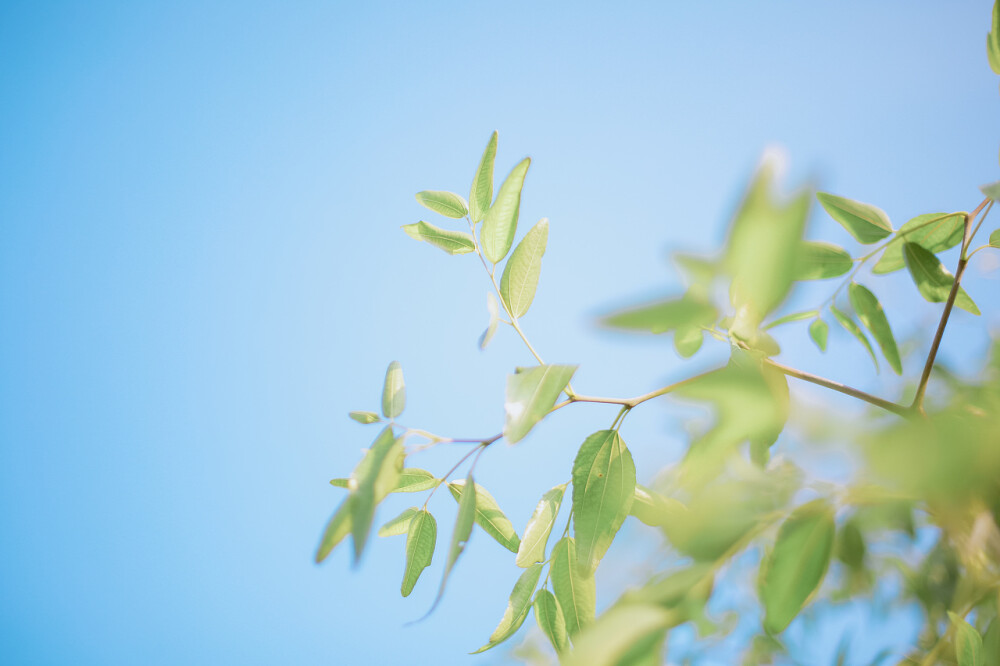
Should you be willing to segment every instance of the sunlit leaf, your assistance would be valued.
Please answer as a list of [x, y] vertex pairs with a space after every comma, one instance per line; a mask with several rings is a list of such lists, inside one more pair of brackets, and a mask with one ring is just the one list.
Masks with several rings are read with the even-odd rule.
[[961, 213], [948, 214], [936, 213], [917, 216], [902, 226], [890, 243], [888, 243], [881, 257], [872, 270], [875, 274], [886, 274], [904, 268], [905, 264], [903, 253], [903, 247], [906, 242], [914, 242], [933, 253], [941, 252], [956, 246], [963, 240], [965, 215]]
[[350, 497], [348, 496], [341, 504], [326, 525], [315, 558], [316, 563], [321, 563], [332, 551], [351, 531]]
[[381, 537], [395, 536], [407, 533], [411, 520], [421, 511], [416, 507], [411, 507], [406, 509], [397, 516], [384, 524], [378, 531], [378, 536]]
[[948, 611], [948, 615], [954, 630], [953, 642], [959, 666], [985, 666], [983, 650], [983, 640], [975, 628], [954, 612]]
[[510, 638], [520, 627], [526, 618], [532, 606], [532, 598], [540, 576], [542, 568], [542, 564], [534, 564], [521, 574], [510, 595], [507, 607], [499, 624], [491, 635], [487, 644], [477, 650], [473, 654], [484, 652]]
[[[948, 299], [954, 280], [953, 275], [947, 270], [936, 256], [924, 248], [914, 243], [904, 243], [904, 258], [911, 276], [922, 296], [929, 302], [944, 302]], [[958, 292], [954, 305], [976, 315], [980, 314], [979, 309], [961, 286]]]
[[508, 375], [505, 396], [505, 418], [504, 435], [511, 444], [518, 442], [550, 411], [575, 372], [577, 365], [541, 365], [522, 370], [512, 375]]
[[765, 610], [764, 627], [769, 633], [776, 634], [784, 630], [800, 611], [808, 599], [819, 586], [827, 570], [831, 556], [835, 533], [835, 528], [832, 509], [822, 501], [816, 501], [799, 508], [781, 526], [773, 549], [761, 566], [760, 597]]
[[391, 427], [387, 426], [379, 435], [355, 470], [349, 482], [352, 531], [355, 561], [361, 558], [366, 543], [374, 516], [375, 507], [397, 483], [402, 469], [403, 444], [394, 435]]
[[417, 240], [426, 242], [450, 254], [454, 255], [470, 253], [475, 251], [475, 241], [470, 233], [444, 229], [423, 221], [412, 224], [401, 226], [406, 234]]
[[469, 215], [474, 224], [481, 220], [490, 206], [493, 198], [493, 179], [495, 158], [497, 147], [498, 133], [494, 131], [483, 153], [471, 186], [469, 198]]
[[594, 620], [596, 601], [596, 591], [593, 573], [582, 572], [576, 561], [576, 546], [573, 537], [563, 537], [553, 548], [551, 558], [550, 571], [554, 592], [562, 611], [568, 633], [571, 637], [577, 634], [581, 629]]
[[809, 325], [809, 334], [814, 343], [820, 351], [825, 352], [827, 348], [827, 344], [829, 328], [827, 323], [822, 318], [817, 318]]
[[622, 659], [637, 645], [652, 635], [659, 637], [663, 630], [676, 623], [676, 615], [670, 611], [653, 605], [630, 604], [614, 607], [605, 613], [594, 623], [586, 628], [578, 637], [574, 638], [574, 649], [562, 660], [563, 666], [615, 666], [622, 663]]
[[704, 339], [704, 334], [701, 328], [695, 327], [685, 327], [677, 330], [674, 335], [674, 346], [679, 355], [684, 358], [689, 358], [695, 354], [702, 346]]
[[630, 510], [630, 514], [647, 525], [658, 527], [665, 525], [673, 518], [684, 513], [686, 509], [683, 504], [677, 500], [663, 495], [636, 483], [633, 500]]
[[[996, 248], [1000, 248], [1000, 228], [999, 228], [991, 233], [989, 237], [989, 246]], [[997, 1], [1000, 2], [1000, 0]]]
[[500, 294], [514, 318], [520, 318], [527, 312], [533, 300], [539, 280], [542, 257], [545, 251], [548, 235], [548, 220], [544, 217], [529, 231], [517, 246], [505, 266], [500, 283]]
[[365, 411], [352, 411], [348, 414], [350, 418], [362, 424], [369, 424], [377, 422], [381, 420], [377, 413]]
[[408, 532], [406, 548], [406, 562], [401, 590], [402, 596], [406, 597], [411, 593], [419, 577], [425, 568], [431, 564], [436, 544], [437, 529], [434, 517], [427, 510], [419, 510], [412, 518], [408, 524]]
[[545, 561], [545, 552], [548, 539], [561, 506], [566, 484], [562, 484], [553, 488], [544, 494], [535, 509], [526, 527], [518, 549], [515, 564], [520, 567], [527, 567], [537, 562]]
[[480, 233], [480, 243], [483, 254], [489, 262], [496, 264], [506, 256], [512, 246], [518, 220], [521, 192], [526, 174], [531, 162], [530, 158], [524, 158], [510, 173], [502, 184], [495, 200], [485, 215]]
[[812, 280], [827, 279], [845, 274], [853, 267], [854, 262], [849, 253], [834, 244], [825, 242], [803, 241], [795, 257], [795, 265], [794, 280]]
[[888, 217], [884, 211], [872, 205], [826, 193], [820, 192], [815, 195], [824, 208], [832, 218], [838, 222], [858, 241], [865, 244], [871, 244], [883, 239], [892, 234], [893, 230]]
[[349, 488], [349, 479], [345, 478], [336, 478], [330, 480], [330, 484], [335, 487], [341, 488], [345, 488], [345, 489]]
[[[486, 489], [477, 484], [475, 491], [476, 503], [475, 521], [485, 531], [507, 549], [515, 553], [518, 552], [520, 541], [510, 521], [501, 510], [496, 501]], [[453, 497], [460, 503], [465, 486], [464, 479], [447, 484]]]
[[392, 492], [418, 492], [432, 488], [438, 483], [438, 479], [432, 474], [425, 470], [417, 468], [404, 468], [400, 474], [398, 481]]
[[450, 543], [445, 569], [436, 599], [431, 609], [432, 612], [443, 595], [449, 577], [458, 559], [464, 550], [471, 535], [476, 513], [476, 498], [475, 485], [471, 470], [464, 485], [472, 491], [463, 492]]
[[554, 595], [547, 590], [543, 589], [536, 593], [533, 606], [534, 614], [539, 627], [547, 637], [558, 654], [565, 652], [569, 646], [566, 624], [562, 612]]
[[418, 202], [426, 208], [448, 217], [459, 219], [465, 216], [468, 212], [468, 206], [464, 199], [459, 195], [451, 192], [443, 191], [421, 191], [415, 195]]
[[616, 430], [603, 430], [590, 435], [580, 447], [573, 465], [573, 522], [577, 551], [578, 567], [593, 571], [610, 546], [630, 510], [635, 490], [635, 468], [631, 454]]
[[399, 416], [404, 410], [406, 394], [402, 370], [399, 361], [392, 361], [387, 369], [382, 392], [382, 411], [385, 418], [393, 419]]
[[766, 325], [763, 329], [767, 330], [787, 323], [809, 319], [818, 316], [819, 312], [816, 310], [809, 310], [807, 311], [797, 312], [789, 314], [774, 320]]
[[836, 308], [835, 306], [831, 306], [830, 310], [837, 322], [856, 339], [863, 345], [868, 352], [877, 370], [880, 368], [872, 346], [867, 337], [855, 321], [850, 316]]
[[872, 292], [862, 285], [852, 282], [849, 287], [849, 299], [861, 322], [873, 336], [890, 366], [898, 375], [902, 374], [901, 361], [896, 342], [890, 326], [881, 304]]
[[709, 302], [689, 297], [682, 297], [628, 308], [602, 318], [601, 323], [610, 327], [642, 332], [661, 333], [680, 328], [696, 328], [711, 326], [717, 318], [717, 311]]
[[479, 342], [479, 347], [481, 350], [486, 348], [496, 331], [499, 320], [499, 305], [495, 297], [492, 292], [487, 292], [487, 307], [489, 315], [489, 324], [480, 337]]
[[994, 73], [1000, 74], [1000, 0], [995, 0], [993, 8], [991, 30], [988, 34], [987, 39], [987, 47], [988, 59], [990, 66]]
[[706, 602], [713, 588], [715, 567], [713, 563], [699, 563], [653, 578], [640, 588], [627, 592], [622, 598], [623, 603], [639, 603], [657, 605], [667, 609], [679, 606], [689, 599], [702, 602]]

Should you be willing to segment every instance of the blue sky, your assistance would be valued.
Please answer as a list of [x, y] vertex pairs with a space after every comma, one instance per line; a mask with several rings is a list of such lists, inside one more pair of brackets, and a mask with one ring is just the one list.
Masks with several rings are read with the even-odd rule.
[[[0, 559], [0, 661], [25, 664], [504, 663], [503, 653], [466, 658], [496, 626], [517, 572], [508, 554], [484, 535], [474, 538], [437, 613], [419, 625], [403, 627], [429, 607], [443, 555], [408, 600], [399, 599], [403, 538], [379, 540], [356, 571], [343, 550], [320, 568], [310, 561], [321, 528], [341, 496], [326, 481], [347, 474], [374, 433], [346, 419], [348, 409], [375, 409], [387, 362], [400, 359], [410, 387], [406, 423], [455, 436], [486, 436], [500, 429], [504, 374], [530, 359], [507, 330], [482, 354], [475, 342], [486, 321], [484, 274], [471, 257], [448, 257], [403, 235], [398, 226], [428, 218], [412, 197], [420, 189], [466, 191], [488, 135], [499, 129], [498, 176], [527, 154], [534, 158], [522, 202], [522, 229], [545, 215], [552, 223], [540, 290], [523, 326], [546, 360], [581, 363], [575, 384], [584, 393], [634, 396], [713, 363], [724, 349], [682, 364], [666, 339], [635, 341], [597, 330], [593, 318], [610, 307], [678, 288], [668, 252], [715, 249], [752, 168], [767, 145], [781, 145], [790, 157], [789, 184], [808, 183], [885, 208], [897, 225], [920, 213], [974, 208], [980, 184], [998, 179], [998, 86], [983, 53], [991, 2], [635, 3], [613, 8], [592, 3], [3, 3], [0, 7], [0, 522], [5, 544]], [[494, 447], [476, 470], [520, 530], [542, 492], [567, 478], [575, 447], [614, 416], [607, 409], [582, 407], [572, 418], [561, 413], [516, 447]], [[949, 328], [945, 359], [962, 370], [976, 369], [997, 319], [997, 262], [982, 255], [967, 286], [986, 314], [978, 320], [960, 313]], [[889, 396], [902, 385], [888, 373], [873, 376], [862, 351], [841, 335], [830, 343], [843, 354], [822, 357], [793, 329], [783, 340], [788, 362]], [[677, 410], [664, 401], [632, 414], [624, 432], [644, 480], [681, 452]], [[879, 282], [900, 337], [918, 342], [937, 316], [901, 277]], [[813, 215], [812, 235], [848, 245], [848, 235], [822, 214]], [[443, 449], [412, 462], [442, 472], [456, 454]], [[625, 578], [612, 572], [598, 582], [604, 603]], [[445, 496], [436, 510], [447, 517], [454, 504]], [[916, 374], [920, 346], [904, 368]], [[394, 498], [385, 519], [408, 504]]]

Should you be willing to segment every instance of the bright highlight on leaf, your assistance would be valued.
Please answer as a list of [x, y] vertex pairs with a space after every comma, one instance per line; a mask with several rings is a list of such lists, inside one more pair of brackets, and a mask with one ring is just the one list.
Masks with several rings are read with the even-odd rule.
[[[947, 300], [954, 282], [954, 278], [935, 255], [915, 243], [904, 243], [904, 257], [911, 276], [922, 296], [929, 302], [943, 302]], [[980, 315], [979, 309], [961, 286], [955, 300], [955, 306], [965, 310], [975, 315]]]
[[493, 196], [493, 179], [495, 158], [497, 147], [498, 133], [494, 131], [484, 151], [472, 183], [469, 198], [469, 214], [473, 224], [480, 222], [491, 204]]
[[504, 430], [504, 435], [511, 444], [518, 442], [543, 418], [547, 415], [569, 382], [577, 366], [563, 365], [543, 365], [525, 369], [508, 376], [504, 406], [506, 416]]
[[880, 347], [887, 361], [897, 375], [902, 374], [901, 361], [895, 339], [881, 304], [871, 291], [859, 284], [851, 283], [849, 287], [849, 297], [851, 304], [862, 323], [869, 331]]
[[553, 488], [544, 494], [535, 509], [526, 527], [518, 549], [515, 564], [520, 567], [527, 567], [537, 562], [546, 561], [545, 552], [548, 539], [560, 509], [566, 485], [562, 484]]
[[917, 216], [902, 226], [894, 238], [886, 247], [880, 259], [872, 269], [875, 274], [886, 274], [904, 268], [903, 246], [907, 242], [913, 242], [936, 254], [956, 246], [962, 241], [964, 234], [964, 214], [960, 213], [948, 214], [936, 213]]
[[[499, 543], [512, 552], [517, 553], [521, 542], [510, 521], [500, 509], [495, 499], [481, 486], [477, 484], [475, 491], [476, 501], [475, 522]], [[462, 480], [447, 484], [453, 497], [460, 503], [466, 482]]]
[[385, 418], [393, 419], [401, 415], [405, 407], [406, 391], [401, 366], [398, 361], [393, 361], [387, 369], [383, 387], [382, 400], [382, 411]]
[[418, 202], [426, 208], [450, 218], [461, 219], [468, 213], [468, 207], [464, 199], [459, 195], [451, 192], [441, 191], [421, 191], [415, 195]]
[[888, 217], [884, 211], [872, 205], [822, 192], [815, 195], [829, 215], [838, 222], [858, 241], [865, 244], [871, 244], [883, 239], [892, 234], [893, 230]]
[[512, 245], [518, 221], [521, 192], [526, 174], [530, 165], [530, 158], [524, 158], [511, 172], [502, 184], [495, 200], [485, 215], [480, 233], [480, 243], [482, 251], [487, 260], [494, 264], [499, 263], [508, 253]]
[[505, 266], [500, 285], [500, 293], [510, 312], [514, 318], [519, 318], [526, 314], [533, 300], [539, 280], [542, 257], [546, 249], [549, 222], [544, 217], [529, 231], [515, 249]]
[[469, 233], [443, 229], [426, 222], [421, 221], [414, 224], [405, 225], [401, 228], [411, 237], [417, 240], [426, 242], [450, 254], [454, 255], [470, 253], [475, 251], [475, 241]]

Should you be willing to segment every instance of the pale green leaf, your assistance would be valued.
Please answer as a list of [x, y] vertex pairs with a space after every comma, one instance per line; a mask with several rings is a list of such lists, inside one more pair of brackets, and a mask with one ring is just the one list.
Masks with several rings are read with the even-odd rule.
[[814, 343], [821, 352], [825, 352], [827, 348], [827, 344], [829, 328], [828, 324], [822, 318], [817, 318], [809, 325], [809, 335]]
[[981, 192], [995, 202], [1000, 202], [1000, 180], [980, 187]]
[[527, 312], [533, 300], [539, 280], [542, 258], [546, 249], [549, 222], [544, 217], [528, 232], [515, 249], [505, 266], [500, 283], [500, 294], [513, 318], [520, 318]]
[[984, 635], [983, 640], [984, 663], [989, 664], [1000, 664], [1000, 618], [995, 617], [991, 622]]
[[988, 59], [990, 66], [994, 73], [1000, 74], [1000, 0], [995, 0], [993, 8], [991, 30], [988, 34], [987, 39], [987, 47]]
[[505, 418], [504, 435], [511, 444], [518, 442], [549, 412], [570, 380], [577, 367], [573, 365], [541, 365], [535, 367], [524, 369], [512, 375], [508, 375], [505, 396]]
[[544, 494], [535, 509], [524, 531], [517, 554], [515, 564], [520, 567], [527, 567], [535, 563], [544, 561], [547, 542], [560, 508], [566, 485], [562, 484], [553, 488]]
[[[989, 243], [990, 247], [1000, 248], [1000, 228], [999, 228], [991, 233], [989, 237]], [[1000, 0], [997, 1], [1000, 2]]]
[[809, 319], [818, 316], [819, 312], [816, 310], [809, 310], [800, 312], [792, 313], [779, 318], [767, 324], [763, 329], [766, 330], [788, 323]]
[[631, 454], [616, 430], [603, 430], [590, 435], [580, 447], [573, 466], [573, 521], [577, 552], [578, 566], [588, 571], [593, 571], [610, 546], [630, 510], [635, 492], [635, 468]]
[[501, 643], [511, 637], [520, 627], [526, 619], [532, 604], [532, 598], [540, 576], [542, 568], [542, 564], [534, 564], [521, 574], [512, 591], [502, 619], [490, 637], [488, 643], [474, 652], [474, 654], [483, 652]]
[[573, 537], [565, 537], [556, 543], [552, 551], [550, 567], [550, 573], [556, 598], [562, 611], [568, 633], [572, 637], [594, 620], [596, 603], [596, 591], [593, 573], [582, 572], [576, 561], [576, 546]]
[[348, 496], [341, 504], [328, 522], [324, 530], [319, 547], [315, 556], [315, 561], [320, 564], [332, 551], [351, 531], [350, 497]]
[[893, 230], [889, 219], [885, 212], [875, 206], [830, 194], [819, 192], [816, 196], [824, 208], [832, 218], [838, 222], [858, 241], [865, 244], [871, 244], [883, 239], [892, 234]]
[[642, 643], [651, 636], [659, 637], [664, 630], [677, 623], [677, 616], [675, 612], [651, 605], [629, 604], [614, 607], [605, 613], [595, 622], [574, 639], [574, 649], [562, 661], [563, 666], [618, 666], [637, 644]]
[[640, 588], [627, 592], [622, 598], [622, 603], [640, 603], [656, 605], [666, 608], [678, 607], [688, 600], [706, 601], [710, 595], [714, 581], [715, 564], [708, 562], [691, 565], [685, 568], [652, 578]]
[[682, 503], [675, 499], [663, 495], [639, 484], [635, 484], [634, 497], [630, 510], [630, 514], [647, 525], [658, 527], [666, 525], [670, 520], [682, 514], [687, 510]]
[[715, 321], [718, 314], [715, 308], [709, 302], [687, 296], [682, 298], [666, 300], [628, 308], [606, 316], [601, 319], [602, 324], [610, 327], [642, 332], [661, 333], [680, 328], [696, 328], [711, 326]]
[[493, 196], [493, 179], [495, 158], [497, 147], [498, 133], [494, 131], [483, 153], [471, 186], [469, 198], [469, 213], [473, 224], [478, 223], [483, 217], [491, 204]]
[[480, 243], [482, 251], [487, 260], [494, 264], [500, 262], [510, 250], [516, 232], [522, 188], [526, 174], [530, 165], [530, 158], [526, 158], [514, 167], [501, 186], [494, 202], [485, 215], [480, 233]]
[[903, 225], [892, 240], [887, 245], [881, 257], [872, 270], [875, 274], [886, 274], [904, 268], [903, 246], [907, 242], [914, 242], [933, 253], [942, 252], [958, 245], [964, 239], [964, 213], [935, 213], [917, 216]]
[[704, 334], [701, 328], [695, 327], [678, 328], [675, 333], [673, 342], [676, 352], [683, 358], [689, 358], [695, 354], [701, 347], [704, 341]]
[[771, 634], [781, 633], [800, 611], [808, 599], [820, 585], [829, 565], [835, 534], [835, 528], [832, 509], [823, 501], [817, 501], [799, 508], [782, 524], [773, 549], [761, 565], [760, 596], [765, 611], [764, 628]]
[[479, 339], [479, 347], [481, 350], [486, 348], [496, 331], [499, 320], [499, 305], [495, 297], [492, 292], [487, 292], [487, 307], [489, 315], [489, 321], [488, 326]]
[[387, 369], [382, 392], [382, 411], [385, 418], [393, 419], [399, 416], [404, 410], [406, 393], [401, 364], [397, 361], [392, 361]]
[[362, 424], [369, 424], [378, 422], [381, 420], [377, 413], [365, 411], [352, 411], [348, 414], [350, 418]]
[[831, 306], [830, 310], [837, 322], [848, 332], [863, 345], [868, 352], [877, 370], [880, 368], [873, 348], [870, 342], [856, 322], [850, 316], [836, 308], [835, 306]]
[[416, 507], [411, 507], [406, 509], [397, 516], [384, 524], [378, 531], [378, 537], [384, 537], [400, 535], [407, 533], [411, 520], [421, 511]]
[[468, 212], [468, 206], [464, 199], [459, 195], [451, 192], [443, 191], [421, 191], [415, 195], [418, 202], [426, 208], [430, 210], [451, 218], [460, 219], [464, 217]]
[[845, 274], [853, 267], [854, 262], [849, 253], [843, 249], [833, 244], [825, 242], [803, 241], [800, 246], [795, 256], [795, 265], [794, 280], [814, 280], [827, 279]]
[[472, 489], [469, 493], [463, 491], [450, 543], [445, 569], [436, 599], [428, 614], [435, 608], [442, 597], [450, 574], [456, 562], [464, 550], [471, 535], [476, 513], [476, 498], [475, 485], [471, 471], [466, 480], [466, 486]]
[[547, 637], [558, 654], [565, 652], [569, 646], [566, 623], [558, 602], [553, 594], [547, 590], [543, 589], [536, 593], [533, 606], [534, 614], [539, 627]]
[[349, 479], [345, 478], [336, 478], [330, 480], [330, 484], [335, 487], [344, 488], [346, 489], [349, 488]]
[[417, 492], [433, 488], [439, 481], [434, 475], [427, 471], [419, 468], [404, 468], [400, 474], [398, 481], [392, 492]]
[[[907, 242], [904, 246], [904, 257], [908, 269], [913, 280], [922, 296], [929, 302], [944, 302], [948, 299], [954, 280], [953, 275], [947, 270], [936, 256], [918, 244]], [[968, 295], [960, 286], [954, 305], [976, 315], [980, 314], [979, 309]]]
[[983, 647], [983, 639], [975, 628], [954, 612], [948, 611], [948, 616], [954, 629], [953, 642], [956, 656], [958, 660], [958, 666], [986, 666]]
[[862, 323], [876, 341], [890, 366], [898, 375], [902, 374], [901, 361], [896, 342], [890, 326], [881, 304], [872, 292], [862, 285], [852, 282], [849, 287], [849, 298], [852, 306]]
[[416, 240], [426, 242], [452, 255], [467, 254], [475, 251], [475, 242], [473, 237], [470, 233], [444, 229], [423, 221], [401, 226], [405, 233]]
[[406, 597], [411, 593], [421, 573], [431, 564], [436, 544], [437, 528], [435, 518], [427, 510], [419, 510], [412, 518], [408, 524], [406, 550], [406, 561], [401, 589], [402, 596]]
[[[499, 543], [512, 552], [517, 553], [521, 542], [510, 521], [504, 514], [491, 494], [484, 488], [477, 484], [475, 491], [476, 503], [475, 522]], [[465, 480], [460, 480], [447, 484], [453, 497], [460, 503], [464, 488]]]
[[402, 469], [403, 457], [403, 448], [402, 441], [394, 437], [392, 428], [387, 426], [378, 436], [357, 467], [349, 480], [352, 532], [355, 561], [359, 560], [365, 547], [374, 516], [375, 507], [396, 484]]

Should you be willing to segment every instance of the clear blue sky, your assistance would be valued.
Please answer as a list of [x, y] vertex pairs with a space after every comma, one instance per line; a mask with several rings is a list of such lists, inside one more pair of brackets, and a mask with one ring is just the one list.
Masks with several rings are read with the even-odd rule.
[[[436, 615], [411, 627], [431, 602], [443, 555], [408, 600], [399, 599], [403, 537], [378, 540], [359, 569], [351, 570], [345, 549], [319, 568], [310, 560], [323, 524], [341, 497], [326, 481], [347, 473], [374, 434], [345, 418], [349, 409], [375, 409], [386, 363], [401, 360], [410, 387], [406, 423], [457, 436], [485, 436], [499, 430], [504, 373], [530, 359], [506, 330], [485, 354], [474, 344], [487, 319], [483, 273], [471, 257], [448, 257], [403, 235], [398, 226], [427, 218], [412, 197], [421, 188], [466, 191], [488, 134], [500, 130], [499, 176], [526, 154], [534, 157], [522, 204], [522, 229], [544, 215], [552, 222], [541, 287], [524, 327], [547, 360], [581, 363], [575, 384], [583, 392], [633, 396], [712, 362], [719, 349], [683, 365], [667, 339], [633, 341], [596, 330], [592, 318], [610, 306], [677, 288], [665, 256], [673, 249], [713, 250], [754, 163], [767, 145], [781, 144], [791, 157], [790, 183], [806, 182], [881, 206], [898, 224], [919, 213], [973, 208], [980, 199], [976, 186], [998, 178], [1000, 97], [984, 51], [991, 1], [672, 3], [385, 3], [5, 2], [0, 5], [0, 531], [0, 662], [24, 664], [503, 663], [503, 652], [467, 657], [493, 631], [517, 572], [509, 555], [482, 533], [474, 538]], [[567, 478], [575, 447], [614, 414], [583, 407], [571, 418], [561, 413], [516, 447], [495, 447], [481, 460], [477, 475], [521, 530], [541, 492]], [[633, 414], [624, 431], [644, 480], [679, 454], [678, 411], [665, 401]], [[997, 275], [972, 268], [968, 289], [986, 313], [979, 321], [960, 313], [949, 333], [947, 359], [963, 369], [977, 367], [988, 326], [998, 326]], [[788, 334], [785, 357], [800, 366], [891, 396], [899, 382], [872, 374], [861, 350], [841, 335], [830, 342], [842, 357], [823, 357]], [[902, 338], [924, 335], [935, 314], [902, 279], [879, 284], [900, 303], [888, 311]], [[846, 233], [817, 213], [812, 234], [848, 245]], [[441, 472], [456, 455], [446, 449], [412, 462]], [[604, 604], [628, 576], [608, 572], [598, 584]], [[443, 528], [450, 522], [452, 499], [435, 497]], [[408, 504], [403, 497], [380, 512], [385, 519]]]

